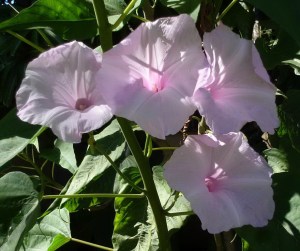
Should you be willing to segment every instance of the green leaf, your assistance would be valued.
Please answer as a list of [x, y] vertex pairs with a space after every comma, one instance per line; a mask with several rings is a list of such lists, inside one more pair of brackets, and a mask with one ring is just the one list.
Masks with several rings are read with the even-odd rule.
[[196, 21], [198, 13], [200, 9], [200, 2], [202, 1], [196, 0], [160, 0], [161, 3], [167, 7], [171, 8], [175, 10], [180, 14], [184, 13], [188, 14]]
[[299, 182], [300, 176], [289, 173], [279, 173], [274, 175], [273, 176], [274, 191], [275, 209], [275, 213], [273, 218], [267, 226], [262, 228], [255, 228], [248, 226], [238, 229], [237, 230], [238, 234], [248, 242], [250, 246], [248, 250], [251, 251], [272, 251], [276, 250], [281, 251], [296, 251], [300, 250], [300, 220], [299, 216], [300, 198], [300, 189]]
[[283, 27], [294, 39], [300, 46], [300, 26], [298, 25], [299, 21], [299, 17], [300, 1], [296, 0], [291, 0], [287, 2], [280, 0], [245, 0], [249, 3], [253, 5], [262, 11], [273, 20]]
[[[106, 158], [102, 155], [97, 155], [96, 148], [93, 154], [91, 148], [88, 153], [83, 160], [81, 164], [78, 168], [71, 182], [66, 194], [71, 194], [80, 193], [91, 182], [100, 178], [104, 174], [106, 169], [112, 168], [110, 164]], [[96, 144], [108, 154], [113, 161], [117, 161], [123, 154], [125, 149], [125, 142], [122, 134], [116, 120], [114, 120], [109, 126], [105, 128], [102, 132], [95, 136]], [[66, 199], [61, 202], [64, 203], [68, 200]], [[74, 208], [67, 208], [70, 210], [74, 210]]]
[[256, 46], [262, 58], [264, 65], [268, 69], [272, 69], [279, 65], [289, 65], [297, 71], [300, 69], [299, 63], [300, 55], [300, 47], [291, 36], [280, 27], [276, 27], [276, 25], [271, 22], [266, 22], [262, 24], [263, 31], [262, 29], [262, 37], [256, 40]]
[[20, 251], [24, 250], [28, 251], [43, 250], [53, 251], [57, 249], [69, 241], [71, 237], [70, 224], [70, 220], [69, 213], [67, 209], [61, 208], [63, 209], [57, 209], [53, 211], [49, 214], [37, 222], [34, 226], [26, 235], [23, 240], [23, 243]]
[[[114, 230], [112, 238], [114, 249], [121, 251], [134, 250], [139, 251], [150, 250], [151, 244], [151, 238], [155, 231], [155, 226], [153, 218], [149, 218], [148, 211], [148, 202], [146, 198], [138, 199], [116, 198], [115, 201], [115, 209], [116, 213], [114, 223]], [[137, 186], [142, 181], [134, 158], [130, 155], [123, 164], [122, 170]], [[117, 187], [118, 192], [129, 193], [135, 192], [129, 185], [122, 180], [119, 180]]]
[[238, 3], [234, 5], [224, 17], [223, 16], [222, 22], [228, 26], [229, 26], [235, 29], [235, 30], [238, 29], [242, 37], [246, 39], [252, 39], [253, 25], [255, 18], [253, 8], [248, 7], [244, 2], [238, 2]]
[[1, 23], [0, 24], [0, 30], [11, 30], [18, 31], [26, 29], [51, 28], [58, 35], [67, 40], [77, 39], [79, 40], [91, 38], [97, 34], [97, 27], [96, 20], [94, 15], [92, 3], [85, 0], [70, 0], [66, 1], [62, 0], [38, 0], [31, 6], [21, 11], [14, 17]]
[[[116, 214], [114, 224], [114, 232], [112, 240], [113, 240], [114, 248], [118, 250], [136, 250], [145, 251], [143, 250], [157, 251], [159, 247], [158, 239], [155, 220], [152, 211], [146, 199], [137, 199], [115, 198], [115, 204]], [[166, 208], [171, 207], [168, 212], [171, 213], [185, 212], [191, 210], [190, 206], [186, 199], [181, 194], [178, 198], [167, 184], [163, 176], [163, 169], [161, 166], [153, 167], [153, 177], [162, 205]], [[169, 232], [173, 232], [181, 227], [187, 217], [186, 215], [181, 216], [167, 217], [167, 223]], [[134, 160], [132, 160], [132, 164], [128, 163], [128, 168], [125, 172], [137, 185], [141, 179], [138, 169], [134, 166], [135, 164]], [[123, 186], [120, 186], [120, 190], [125, 193], [132, 192], [132, 188], [124, 183]]]
[[74, 173], [77, 169], [76, 158], [74, 153], [73, 144], [71, 143], [65, 142], [59, 139], [57, 139], [54, 144], [54, 148], [52, 149], [46, 149], [41, 152], [41, 156], [58, 164], [72, 173]]
[[[167, 212], [171, 213], [175, 213], [192, 211], [190, 204], [184, 197], [181, 193], [177, 197], [173, 190], [170, 188], [163, 176], [163, 167], [161, 166], [157, 166], [153, 168], [153, 176], [154, 180], [159, 196], [161, 203], [163, 206], [163, 208], [168, 208], [171, 206], [170, 210]], [[183, 215], [179, 216], [167, 217], [167, 221], [168, 229], [169, 231], [173, 231], [179, 229], [183, 224], [187, 217], [187, 215]]]
[[41, 133], [45, 129], [38, 126], [31, 125], [20, 120], [16, 115], [16, 110], [14, 109], [6, 115], [0, 122], [0, 167], [19, 153]]
[[11, 172], [0, 178], [0, 250], [18, 250], [26, 233], [35, 223], [40, 211], [38, 193], [34, 188], [34, 184], [26, 174], [19, 172]]
[[270, 149], [268, 149], [264, 151], [264, 153], [267, 159], [268, 163], [271, 167], [272, 168], [274, 173], [287, 172], [289, 169], [289, 165], [288, 160], [286, 155], [282, 150], [274, 148]]
[[[111, 25], [114, 25], [115, 23], [123, 13], [127, 6], [126, 2], [123, 0], [104, 0], [104, 1], [108, 16], [108, 20]], [[117, 31], [121, 29], [126, 23], [130, 17], [133, 12], [141, 5], [142, 1], [143, 0], [136, 0], [134, 5], [131, 9], [128, 14], [120, 24], [120, 25], [113, 30], [113, 31]]]
[[299, 128], [300, 124], [300, 115], [299, 111], [300, 103], [300, 90], [290, 90], [286, 93], [287, 98], [279, 108], [279, 114], [281, 121], [280, 129], [279, 131], [283, 132], [287, 132], [293, 147], [298, 151], [300, 152], [300, 132]]

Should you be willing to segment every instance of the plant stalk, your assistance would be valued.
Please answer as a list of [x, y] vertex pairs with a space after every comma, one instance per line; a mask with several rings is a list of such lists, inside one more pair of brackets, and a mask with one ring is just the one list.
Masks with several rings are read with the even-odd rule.
[[53, 199], [70, 198], [68, 199], [77, 198], [114, 198], [119, 197], [132, 198], [137, 199], [144, 198], [145, 196], [143, 193], [139, 194], [120, 194], [102, 193], [97, 193], [93, 194], [79, 194], [61, 195], [46, 195], [42, 196], [42, 199]]
[[[153, 177], [149, 163], [146, 157], [145, 157], [141, 148], [128, 121], [124, 118], [118, 117], [117, 119], [125, 139], [136, 161], [142, 177], [144, 183], [145, 189], [145, 194], [147, 198], [152, 209], [156, 224], [159, 241], [160, 250], [165, 251], [171, 251], [171, 247], [170, 243], [168, 230], [163, 208], [162, 208], [156, 188], [154, 182]], [[102, 48], [104, 52], [112, 48], [112, 33], [108, 23], [107, 17], [103, 0], [93, 0], [96, 18], [98, 23], [100, 39], [102, 44]]]

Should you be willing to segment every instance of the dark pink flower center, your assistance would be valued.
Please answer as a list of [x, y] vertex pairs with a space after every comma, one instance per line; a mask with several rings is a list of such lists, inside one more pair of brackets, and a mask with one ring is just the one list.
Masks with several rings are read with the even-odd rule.
[[144, 85], [147, 89], [151, 91], [156, 93], [162, 90], [161, 86], [159, 85], [161, 84], [153, 83], [148, 83]]
[[205, 184], [209, 192], [213, 192], [216, 191], [217, 187], [217, 180], [215, 178], [209, 177], [207, 178], [205, 178]]
[[85, 98], [81, 98], [77, 100], [75, 105], [75, 109], [81, 111], [85, 110], [86, 109], [91, 106], [91, 102], [87, 99]]

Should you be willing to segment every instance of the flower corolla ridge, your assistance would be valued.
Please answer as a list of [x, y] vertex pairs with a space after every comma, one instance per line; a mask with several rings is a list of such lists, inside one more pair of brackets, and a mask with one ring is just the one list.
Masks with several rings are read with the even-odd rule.
[[204, 48], [210, 67], [210, 74], [200, 76], [197, 85], [193, 98], [195, 103], [198, 107], [199, 113], [205, 117], [207, 125], [216, 133], [222, 134], [239, 131], [247, 122], [256, 121], [262, 130], [270, 133], [274, 133], [274, 128], [279, 127], [279, 121], [275, 102], [276, 88], [271, 82], [255, 46], [252, 41], [240, 38], [225, 25], [221, 24], [211, 32], [204, 34], [203, 43]]
[[23, 81], [16, 95], [16, 100], [18, 112], [17, 114], [21, 120], [34, 124], [50, 127], [55, 135], [59, 138], [65, 141], [75, 143], [80, 142], [83, 133], [87, 133], [100, 127], [110, 120], [112, 116], [111, 110], [104, 100], [100, 92], [97, 87], [97, 81], [95, 81], [95, 74], [101, 67], [102, 56], [80, 42], [74, 41], [59, 46], [42, 53], [35, 59], [28, 64]]
[[103, 68], [98, 74], [98, 78], [105, 97], [112, 110], [115, 115], [126, 118], [137, 123], [140, 127], [151, 135], [158, 138], [163, 139], [168, 135], [177, 133], [181, 129], [188, 118], [197, 109], [191, 99], [199, 74], [208, 70], [208, 64], [202, 50], [201, 39], [198, 33], [193, 20], [187, 15], [183, 14], [175, 17], [160, 18], [153, 22], [147, 22], [142, 24], [126, 38], [110, 50], [103, 54]]
[[188, 136], [184, 144], [174, 152], [170, 159], [165, 165], [164, 176], [171, 187], [176, 190], [181, 192], [191, 204], [193, 211], [197, 214], [201, 221], [203, 229], [213, 234], [250, 224], [255, 227], [260, 227], [265, 226], [272, 217], [274, 212], [275, 206], [273, 199], [273, 191], [271, 187], [271, 170], [264, 159], [249, 146], [242, 133], [240, 132], [216, 136], [207, 134], [201, 135]]

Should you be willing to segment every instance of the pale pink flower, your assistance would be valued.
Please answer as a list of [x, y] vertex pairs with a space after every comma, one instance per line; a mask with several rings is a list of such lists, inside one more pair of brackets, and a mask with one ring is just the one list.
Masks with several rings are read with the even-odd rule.
[[30, 62], [26, 70], [26, 75], [16, 95], [18, 114], [21, 120], [31, 123], [50, 127], [54, 133], [62, 140], [70, 142], [80, 142], [82, 133], [87, 133], [100, 127], [111, 119], [112, 115], [110, 109], [97, 89], [95, 78], [95, 74], [101, 67], [101, 55], [97, 53], [82, 43], [74, 41], [49, 50], [43, 53], [37, 58]]
[[181, 129], [188, 118], [196, 109], [195, 105], [191, 102], [190, 98], [194, 91], [200, 70], [208, 67], [207, 62], [201, 47], [201, 40], [193, 21], [189, 16], [184, 14], [176, 17], [161, 18], [153, 22], [147, 22], [142, 24], [125, 39], [103, 55], [103, 69], [99, 71], [98, 78], [105, 97], [114, 114], [128, 119], [137, 123], [140, 127], [153, 136], [159, 138], [164, 139], [167, 135], [176, 133]]
[[243, 133], [232, 133], [225, 135], [221, 135], [217, 138], [212, 135], [202, 135], [188, 136], [183, 146], [176, 150], [169, 161], [165, 165], [164, 176], [171, 187], [177, 191], [181, 191], [190, 203], [193, 210], [201, 220], [203, 230], [207, 229], [211, 233], [217, 233], [241, 226], [250, 224], [255, 227], [261, 227], [266, 225], [273, 215], [274, 211], [273, 191], [271, 187], [271, 170], [264, 159], [250, 147], [243, 137]]
[[204, 33], [203, 44], [211, 70], [210, 74], [200, 76], [194, 96], [194, 100], [199, 110], [200, 114], [204, 116], [209, 127], [216, 133], [238, 132], [246, 122], [256, 121], [262, 130], [270, 133], [274, 133], [274, 128], [278, 127], [279, 123], [275, 102], [276, 87], [270, 83], [268, 75], [263, 65], [259, 55], [252, 41], [241, 38], [224, 25], [220, 24], [216, 29], [209, 33]]

